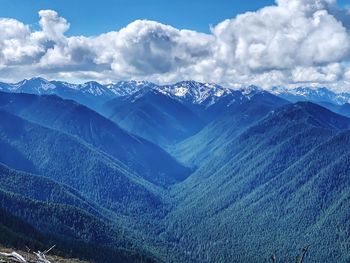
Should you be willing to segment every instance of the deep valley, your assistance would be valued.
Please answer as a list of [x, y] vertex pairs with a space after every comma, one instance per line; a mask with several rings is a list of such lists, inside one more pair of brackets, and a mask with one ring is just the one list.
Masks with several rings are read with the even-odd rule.
[[304, 262], [350, 262], [350, 115], [348, 109], [350, 94], [338, 94], [326, 89], [301, 88], [293, 90], [277, 89], [265, 90], [252, 86], [234, 90], [213, 84], [185, 81], [170, 85], [158, 85], [148, 82], [122, 82], [108, 86], [94, 82], [78, 85], [36, 78], [13, 84], [0, 83], [0, 245], [24, 251], [26, 246], [44, 250], [55, 244], [55, 255], [95, 262], [182, 262], [270, 262], [271, 255], [275, 253], [280, 258], [294, 259], [306, 245], [311, 245]]

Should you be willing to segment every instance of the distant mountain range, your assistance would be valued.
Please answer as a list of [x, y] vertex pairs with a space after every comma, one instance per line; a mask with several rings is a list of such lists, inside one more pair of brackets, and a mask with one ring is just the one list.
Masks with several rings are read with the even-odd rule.
[[289, 89], [281, 87], [271, 87], [271, 93], [286, 99], [292, 102], [303, 101], [324, 102], [333, 103], [331, 104], [341, 105], [346, 103], [350, 103], [350, 92], [348, 93], [344, 92], [340, 93], [336, 93], [325, 87], [318, 88], [300, 87], [293, 89]]
[[59, 254], [83, 258], [93, 262], [206, 263], [229, 262], [268, 262], [273, 252], [281, 258], [294, 257], [306, 244], [311, 246], [305, 262], [349, 262], [350, 188], [350, 121], [349, 93], [337, 94], [328, 89], [298, 88], [293, 90], [277, 87], [268, 91], [252, 86], [234, 90], [213, 84], [185, 81], [170, 85], [157, 85], [149, 82], [131, 81], [105, 85], [94, 82], [76, 85], [63, 82], [35, 78], [14, 84], [0, 83], [0, 244], [22, 249], [29, 244], [38, 249], [55, 244]]
[[[216, 103], [219, 99], [233, 93], [234, 90], [210, 83], [202, 83], [194, 81], [183, 81], [169, 85], [158, 85], [151, 82], [143, 81], [121, 81], [114, 84], [102, 84], [95, 81], [92, 81], [81, 84], [74, 84], [61, 81], [49, 81], [39, 77], [30, 79], [26, 79], [17, 83], [6, 83], [0, 82], [0, 91], [14, 92], [19, 93], [27, 93], [39, 95], [50, 95], [55, 94], [63, 98], [76, 100], [78, 102], [91, 108], [100, 109], [101, 105], [110, 100], [119, 97], [126, 97], [138, 93], [146, 92], [150, 90], [154, 90], [188, 105], [201, 105], [210, 106]], [[325, 87], [318, 88], [306, 87], [291, 88], [279, 87], [273, 87], [268, 91], [291, 102], [304, 101], [312, 101], [318, 103], [330, 103], [336, 105], [342, 105], [350, 102], [350, 93], [343, 92], [337, 93]], [[257, 87], [251, 86], [240, 90], [260, 89]]]
[[177, 99], [191, 103], [201, 104], [204, 103], [209, 104], [213, 102], [212, 100], [226, 94], [229, 90], [213, 84], [207, 84], [191, 81], [185, 81], [172, 85], [160, 86], [150, 82], [142, 81], [121, 81], [115, 84], [111, 84], [103, 85], [97, 82], [93, 81], [82, 84], [75, 84], [59, 81], [51, 81], [41, 78], [33, 78], [28, 80], [24, 80], [17, 83], [0, 83], [0, 90], [3, 91], [21, 93], [27, 93], [39, 95], [50, 95], [54, 94], [67, 99], [73, 99], [80, 103], [93, 108], [98, 109], [101, 105], [109, 100], [117, 97], [128, 96], [140, 91], [147, 91], [151, 89], [154, 89], [162, 93]]
[[144, 81], [121, 81], [115, 84], [108, 84], [104, 85], [94, 81], [87, 82], [83, 84], [74, 84], [61, 81], [49, 81], [42, 78], [38, 77], [27, 80], [26, 79], [17, 83], [6, 83], [0, 82], [0, 90], [4, 91], [20, 93], [27, 93], [39, 95], [47, 94], [53, 94], [65, 96], [69, 96], [74, 93], [78, 93], [89, 97], [93, 96], [97, 99], [105, 100], [109, 98], [125, 96], [131, 95], [141, 90], [146, 90], [155, 89], [169, 96], [197, 104], [210, 103], [211, 98], [220, 97], [231, 90], [227, 89], [215, 84], [201, 83], [193, 81], [184, 81], [171, 85], [157, 85], [153, 83]]

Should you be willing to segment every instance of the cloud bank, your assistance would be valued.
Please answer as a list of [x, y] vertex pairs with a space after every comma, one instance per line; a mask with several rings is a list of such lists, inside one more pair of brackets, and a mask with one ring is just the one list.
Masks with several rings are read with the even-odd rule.
[[255, 12], [248, 12], [222, 22], [211, 28], [211, 34], [206, 34], [188, 30], [181, 30], [153, 21], [137, 20], [118, 31], [110, 32], [93, 37], [77, 36], [66, 36], [70, 23], [53, 10], [40, 10], [39, 15], [40, 30], [34, 31], [27, 25], [14, 19], [0, 18], [0, 79], [10, 81], [39, 75], [48, 78], [71, 80], [88, 80], [93, 79], [104, 82], [132, 79], [141, 79], [164, 83], [187, 79], [218, 83], [230, 86], [236, 86], [253, 84], [268, 87], [276, 85], [300, 86], [307, 85], [328, 86], [340, 90], [350, 90], [350, 10], [338, 8], [335, 0], [277, 0], [275, 5], [266, 7]]

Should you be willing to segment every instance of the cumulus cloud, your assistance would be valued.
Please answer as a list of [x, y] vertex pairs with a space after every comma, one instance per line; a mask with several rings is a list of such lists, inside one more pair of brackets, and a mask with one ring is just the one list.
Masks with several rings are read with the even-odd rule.
[[39, 23], [42, 29], [42, 32], [43, 36], [53, 40], [59, 40], [64, 38], [64, 33], [68, 30], [70, 26], [66, 19], [59, 17], [58, 13], [52, 10], [40, 10], [39, 13], [40, 19]]
[[213, 33], [218, 40], [216, 55], [216, 60], [224, 64], [229, 68], [239, 65], [243, 73], [255, 73], [279, 70], [292, 70], [298, 67], [310, 67], [339, 62], [346, 59], [349, 54], [350, 44], [349, 34], [343, 24], [330, 14], [323, 8], [333, 3], [332, 1], [320, 1], [278, 0], [279, 6], [267, 7], [253, 13], [248, 13], [238, 16], [234, 19], [225, 21], [218, 25], [213, 29]]
[[119, 31], [115, 38], [115, 49], [116, 51], [112, 65], [112, 68], [116, 73], [121, 72], [139, 75], [166, 74], [175, 70], [180, 67], [185, 67], [209, 56], [212, 36], [186, 30], [178, 30], [170, 26], [163, 25], [159, 23], [150, 21], [143, 21], [139, 20], [130, 24], [126, 27]]
[[211, 28], [211, 34], [206, 34], [188, 30], [181, 30], [154, 21], [138, 20], [117, 31], [105, 33], [95, 37], [75, 36], [65, 36], [70, 26], [69, 22], [53, 10], [40, 10], [39, 15], [40, 30], [32, 31], [29, 26], [13, 19], [0, 18], [0, 78], [10, 78], [14, 80], [37, 75], [51, 78], [78, 79], [96, 79], [102, 81], [116, 81], [122, 79], [145, 79], [158, 82], [169, 82], [185, 79], [219, 83], [225, 85], [236, 86], [253, 84], [265, 87], [276, 85], [326, 85], [343, 90], [349, 81], [350, 35], [350, 13], [348, 9], [338, 7], [335, 0], [277, 0], [275, 5], [266, 7], [254, 12], [248, 12], [226, 20]]

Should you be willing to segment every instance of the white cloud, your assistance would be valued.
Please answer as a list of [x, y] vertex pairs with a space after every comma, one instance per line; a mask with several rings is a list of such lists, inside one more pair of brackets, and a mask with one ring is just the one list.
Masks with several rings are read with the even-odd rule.
[[52, 10], [40, 10], [39, 13], [40, 19], [39, 23], [42, 29], [42, 33], [45, 38], [52, 40], [58, 40], [64, 39], [64, 33], [68, 30], [70, 26], [66, 19], [59, 17], [58, 13]]
[[183, 30], [178, 30], [172, 27], [155, 22], [138, 20], [130, 24], [126, 27], [120, 30], [115, 36], [115, 51], [113, 59], [112, 68], [116, 74], [123, 73], [142, 76], [156, 74], [167, 74], [176, 70], [180, 67], [185, 67], [196, 63], [200, 60], [208, 57], [212, 40], [212, 36], [198, 33], [193, 31]]
[[335, 0], [277, 0], [276, 5], [266, 7], [255, 12], [248, 12], [222, 22], [212, 28], [211, 34], [205, 34], [193, 31], [179, 29], [153, 21], [137, 20], [119, 31], [110, 32], [93, 37], [69, 36], [65, 35], [70, 26], [68, 21], [52, 10], [43, 10], [39, 12], [41, 30], [32, 31], [30, 27], [14, 19], [0, 19], [0, 78], [16, 80], [37, 75], [52, 78], [79, 79], [95, 79], [103, 81], [116, 81], [122, 79], [145, 79], [161, 82], [170, 82], [183, 79], [193, 79], [201, 81], [214, 82], [233, 86], [254, 84], [266, 87], [274, 85], [301, 85], [311, 83], [315, 85], [326, 85], [343, 90], [349, 78], [350, 36], [350, 11], [337, 6]]
[[316, 83], [314, 84], [321, 83], [334, 83], [340, 80], [344, 73], [342, 68], [340, 64], [336, 63], [332, 64], [330, 64], [324, 67], [299, 67], [295, 68], [292, 72], [292, 81], [296, 83]]
[[214, 28], [213, 31], [219, 42], [217, 57], [225, 60], [230, 65], [239, 63], [241, 67], [251, 71], [265, 71], [279, 69], [289, 69], [298, 66], [310, 66], [328, 63], [334, 63], [346, 58], [349, 52], [350, 46], [349, 36], [344, 26], [325, 10], [316, 10], [310, 14], [300, 10], [293, 5], [294, 2], [299, 3], [301, 1], [282, 1], [281, 6], [267, 7], [254, 13], [247, 13], [229, 21], [225, 21]]

